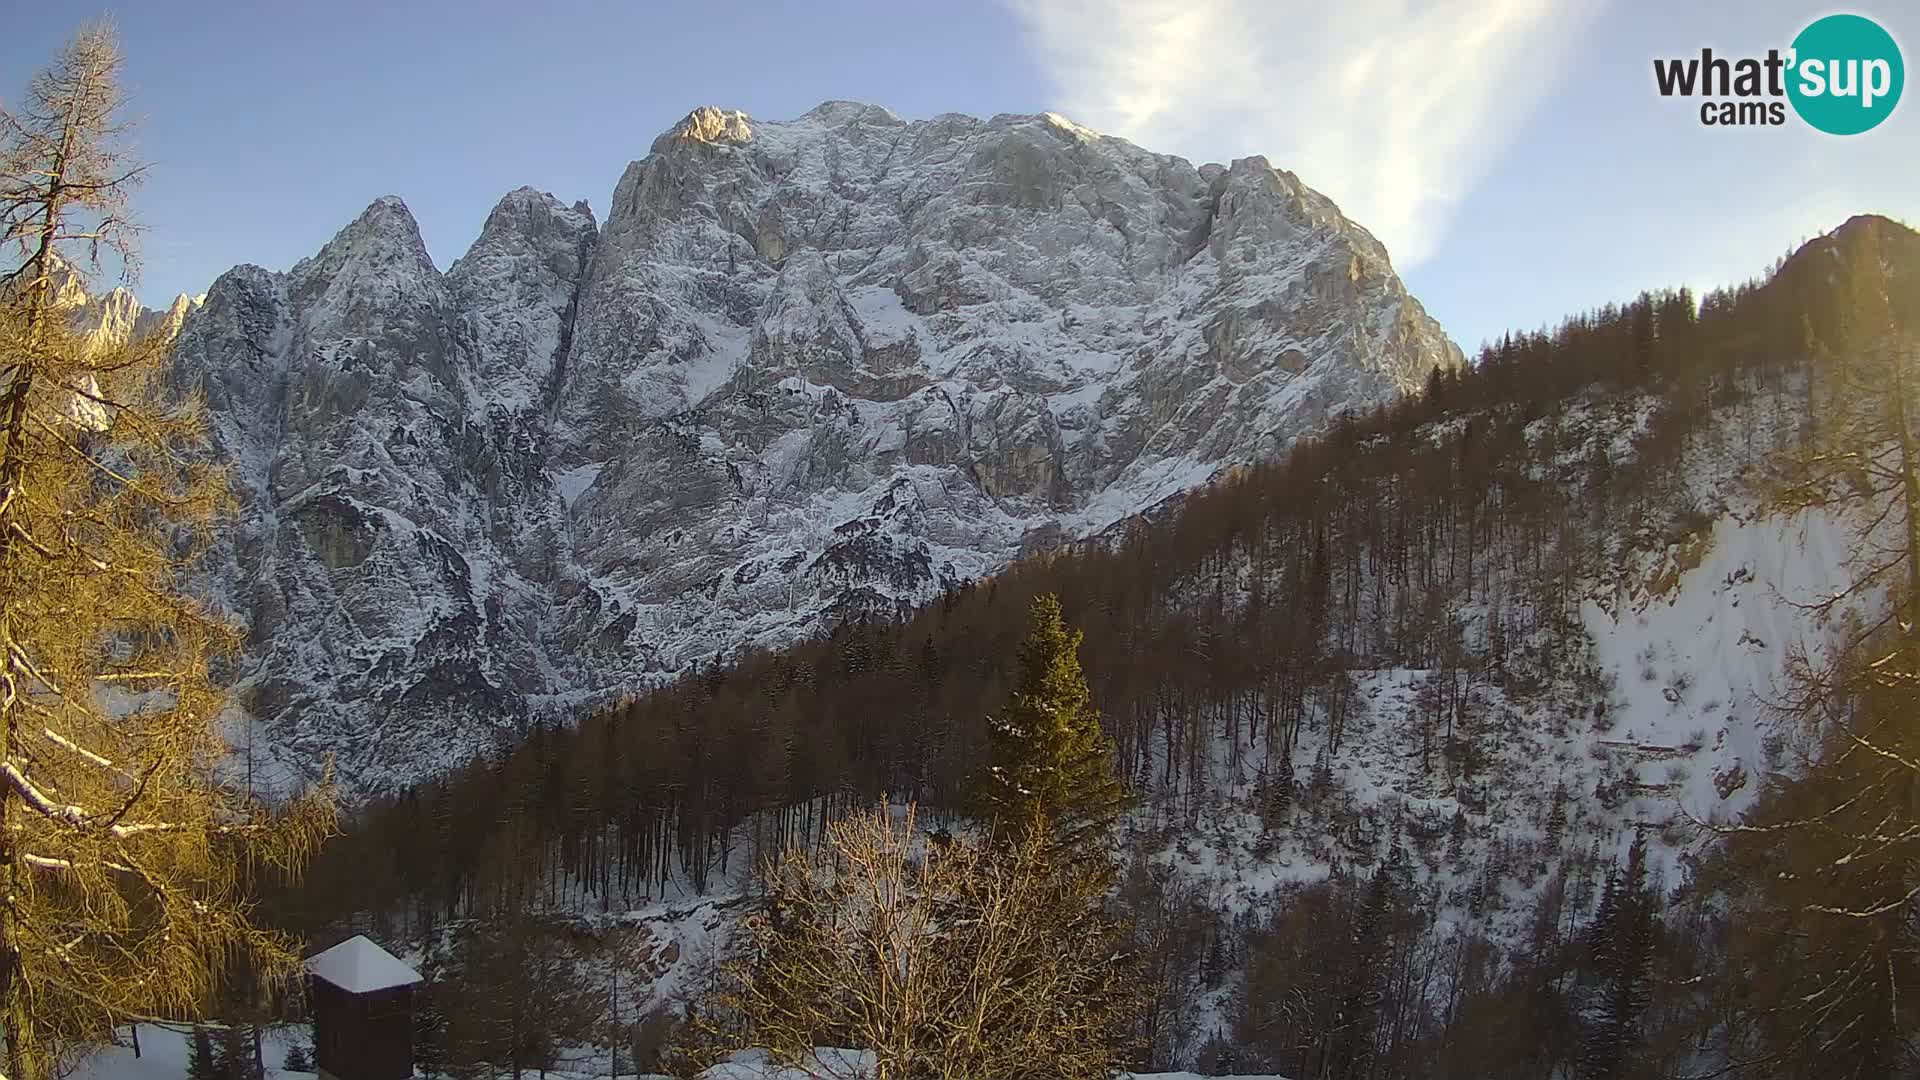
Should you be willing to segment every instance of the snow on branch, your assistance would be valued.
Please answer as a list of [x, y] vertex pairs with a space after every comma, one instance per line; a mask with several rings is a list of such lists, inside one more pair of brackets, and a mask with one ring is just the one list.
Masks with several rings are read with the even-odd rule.
[[[46, 818], [78, 829], [101, 832], [121, 840], [149, 834], [186, 831], [190, 826], [174, 822], [121, 823], [118, 819], [130, 809], [138, 794], [102, 824], [99, 814], [91, 813], [84, 807], [55, 800], [39, 789], [12, 760], [0, 764], [0, 777], [27, 805]], [[262, 824], [211, 824], [204, 827], [206, 832], [222, 835], [240, 835], [265, 832], [269, 828]]]

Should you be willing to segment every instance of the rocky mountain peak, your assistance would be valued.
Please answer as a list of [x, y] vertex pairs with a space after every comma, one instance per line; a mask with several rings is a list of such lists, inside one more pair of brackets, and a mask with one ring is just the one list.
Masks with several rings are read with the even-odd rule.
[[594, 232], [597, 227], [591, 208], [584, 199], [568, 207], [552, 195], [529, 186], [523, 186], [504, 195], [490, 212], [473, 248], [478, 249], [501, 243], [504, 236], [537, 237], [556, 229], [577, 235], [583, 232]]
[[439, 275], [428, 253], [413, 215], [401, 199], [390, 195], [375, 199], [355, 220], [337, 233], [316, 255], [295, 265], [288, 275], [293, 293], [303, 301], [317, 301], [330, 294], [337, 304], [356, 298], [371, 300], [383, 294], [405, 293], [421, 282], [437, 282]]
[[706, 105], [693, 110], [654, 144], [653, 152], [658, 153], [664, 149], [661, 142], [671, 140], [716, 145], [743, 145], [751, 140], [753, 132], [747, 116], [743, 112]]
[[188, 316], [205, 302], [206, 294], [194, 296], [183, 293], [176, 296], [165, 311], [140, 308], [133, 327], [133, 334], [137, 337], [152, 333], [159, 333], [168, 342], [176, 340]]
[[206, 383], [221, 449], [234, 460], [248, 515], [211, 587], [253, 627], [241, 698], [292, 771], [308, 771], [331, 752], [351, 789], [368, 792], [484, 751], [537, 716], [556, 718], [746, 647], [781, 645], [850, 615], [894, 615], [1034, 550], [1092, 535], [1411, 388], [1461, 354], [1404, 289], [1379, 245], [1324, 197], [1258, 158], [1201, 168], [1045, 114], [905, 121], [879, 106], [833, 100], [787, 122], [696, 108], [623, 173], [603, 229], [586, 208], [525, 187], [500, 199], [470, 250], [439, 275], [400, 199], [383, 198], [291, 273], [231, 272], [186, 325], [175, 384]]
[[882, 105], [835, 99], [824, 101], [807, 112], [799, 119], [829, 126], [845, 126], [864, 124], [885, 127], [898, 127], [907, 123], [891, 110]]
[[525, 186], [505, 195], [490, 213], [480, 235], [468, 252], [450, 268], [446, 280], [476, 342], [474, 365], [483, 394], [508, 408], [547, 407], [556, 391], [555, 376], [564, 362], [578, 288], [588, 269], [599, 235], [593, 214], [583, 201], [567, 208], [551, 195]]

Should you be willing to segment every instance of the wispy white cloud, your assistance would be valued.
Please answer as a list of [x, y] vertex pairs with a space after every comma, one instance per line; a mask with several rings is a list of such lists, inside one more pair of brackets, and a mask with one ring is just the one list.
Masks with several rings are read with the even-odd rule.
[[1554, 83], [1573, 45], [1603, 0], [1342, 0], [1004, 0], [1028, 30], [1038, 60], [1057, 84], [1061, 110], [1077, 121], [1155, 149], [1206, 161], [1260, 154], [1335, 199], [1344, 212], [1379, 236], [1403, 270], [1433, 255], [1454, 210]]

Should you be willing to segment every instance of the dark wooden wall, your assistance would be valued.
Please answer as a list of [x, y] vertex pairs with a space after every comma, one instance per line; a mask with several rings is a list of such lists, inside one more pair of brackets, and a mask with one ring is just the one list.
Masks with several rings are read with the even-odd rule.
[[362, 995], [349, 994], [320, 978], [309, 977], [309, 993], [312, 1010], [316, 1067], [341, 1080], [409, 1080], [413, 1072], [412, 987], [397, 987]]

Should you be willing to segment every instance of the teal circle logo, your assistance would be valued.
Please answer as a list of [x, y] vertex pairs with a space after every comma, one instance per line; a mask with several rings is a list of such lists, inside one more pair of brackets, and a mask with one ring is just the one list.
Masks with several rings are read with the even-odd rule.
[[1904, 85], [1904, 68], [1899, 48], [1889, 33], [1873, 20], [1853, 14], [1837, 14], [1821, 18], [1804, 28], [1794, 40], [1787, 94], [1796, 112], [1812, 127], [1833, 135], [1855, 135], [1876, 127], [1890, 115], [1898, 103]]

